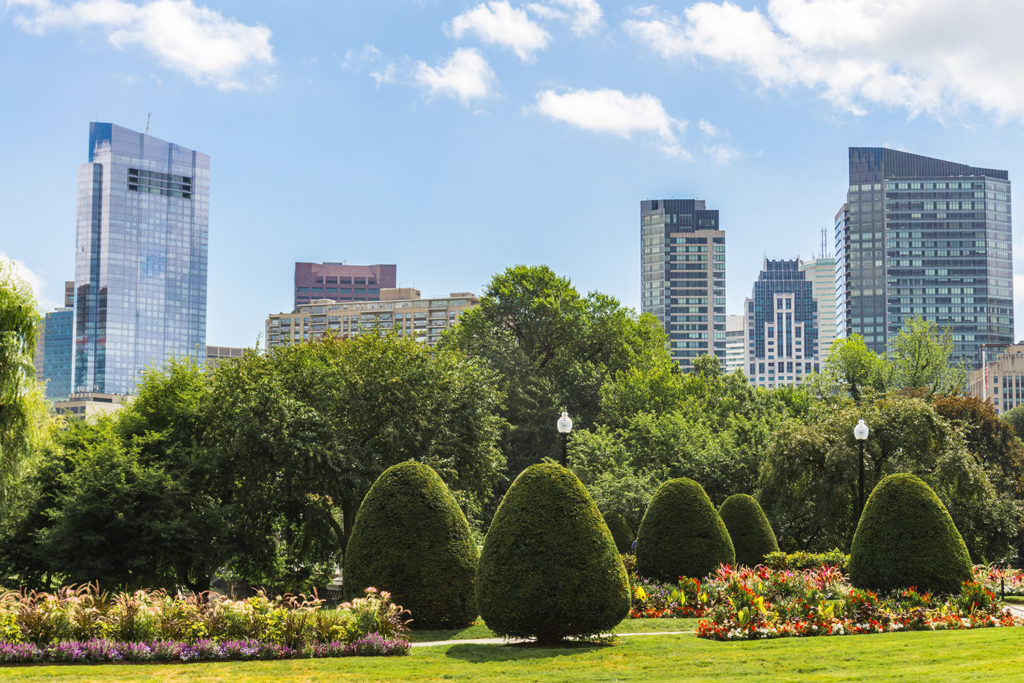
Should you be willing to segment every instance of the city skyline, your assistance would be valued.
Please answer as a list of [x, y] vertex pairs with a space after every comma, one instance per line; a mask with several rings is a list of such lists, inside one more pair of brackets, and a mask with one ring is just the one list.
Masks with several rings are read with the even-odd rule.
[[[0, 86], [31, 96], [32, 106], [12, 107], [0, 115], [12, 135], [0, 171], [0, 249], [42, 278], [41, 305], [57, 307], [73, 254], [75, 165], [81, 161], [81, 127], [100, 119], [142, 131], [151, 113], [151, 134], [204, 150], [215, 159], [215, 198], [211, 210], [209, 343], [253, 347], [268, 313], [292, 306], [292, 265], [299, 260], [400, 264], [399, 286], [414, 286], [428, 295], [467, 290], [481, 293], [492, 275], [515, 263], [546, 263], [584, 291], [599, 289], [640, 310], [636, 201], [661, 197], [698, 197], [720, 210], [727, 232], [727, 312], [739, 312], [763, 258], [808, 258], [818, 253], [818, 230], [829, 227], [848, 185], [845, 155], [849, 146], [876, 145], [1016, 172], [1024, 151], [1024, 88], [993, 91], [973, 84], [1020, 80], [1007, 59], [976, 59], [962, 72], [927, 58], [931, 49], [878, 18], [894, 8], [848, 9], [861, 30], [857, 44], [838, 47], [853, 66], [882, 65], [845, 81], [834, 79], [826, 55], [774, 5], [706, 3], [640, 10], [586, 1], [590, 15], [575, 13], [565, 3], [545, 2], [545, 17], [524, 3], [376, 3], [356, 8], [297, 3], [285, 8], [266, 3], [176, 3], [175, 44], [151, 40], [146, 3], [108, 2], [125, 10], [115, 16], [83, 12], [97, 4], [86, 0], [42, 5], [8, 1], [0, 19]], [[741, 20], [760, 18], [754, 36], [797, 46], [768, 73], [728, 51], [713, 53], [700, 41], [729, 10]], [[958, 32], [963, 13], [944, 0], [927, 7], [930, 28], [943, 36], [943, 52], [993, 55], [1002, 33], [1024, 9], [980, 16], [990, 31]], [[484, 15], [512, 16], [537, 39], [530, 45], [517, 42]], [[832, 15], [808, 15], [811, 27], [844, 25]], [[210, 36], [230, 27], [220, 53], [212, 50]], [[814, 77], [802, 77], [794, 68], [813, 63]], [[166, 47], [190, 44], [182, 55]], [[751, 40], [770, 53], [772, 42]]]

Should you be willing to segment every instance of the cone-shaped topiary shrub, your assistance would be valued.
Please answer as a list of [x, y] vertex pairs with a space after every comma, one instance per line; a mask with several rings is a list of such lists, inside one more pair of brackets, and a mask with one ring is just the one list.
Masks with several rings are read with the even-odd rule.
[[727, 529], [734, 546], [737, 564], [753, 567], [763, 562], [765, 555], [779, 550], [777, 539], [765, 514], [756, 499], [746, 494], [735, 494], [728, 497], [720, 507], [719, 514]]
[[858, 524], [852, 544], [849, 565], [849, 573], [852, 586], [882, 591], [914, 586], [921, 591], [948, 593], [959, 591], [962, 583], [972, 578], [972, 566], [967, 548], [946, 508], [929, 486], [917, 477], [909, 474], [894, 474], [883, 478], [871, 493]]
[[714, 571], [720, 563], [735, 564], [734, 546], [725, 525], [702, 487], [696, 482], [687, 478], [676, 478], [663, 483], [653, 496], [638, 530], [636, 547], [637, 569], [641, 576], [666, 581], [675, 581], [680, 576], [701, 578]]
[[475, 603], [475, 581], [477, 553], [466, 518], [448, 488], [433, 469], [422, 463], [407, 461], [386, 469], [371, 487], [359, 508], [344, 556], [343, 571], [343, 589], [347, 599], [361, 596], [368, 585], [391, 592], [393, 601], [411, 611], [413, 628], [458, 628], [470, 624], [477, 615]]
[[556, 464], [544, 463], [530, 466], [519, 475], [507, 492], [496, 512], [487, 534], [479, 562], [476, 593], [480, 615], [493, 631], [504, 636], [533, 637], [546, 644], [556, 642], [567, 636], [595, 634], [610, 629], [627, 616], [630, 605], [628, 578], [621, 558], [601, 514], [583, 485], [572, 472]]
[[634, 535], [625, 517], [620, 513], [614, 511], [603, 514], [603, 518], [611, 533], [616, 546], [620, 553], [628, 553], [631, 549], [632, 543], [634, 539]]

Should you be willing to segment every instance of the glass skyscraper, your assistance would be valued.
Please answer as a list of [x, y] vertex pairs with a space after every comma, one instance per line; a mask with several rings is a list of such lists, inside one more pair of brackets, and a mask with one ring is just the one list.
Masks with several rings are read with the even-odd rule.
[[703, 199], [641, 201], [641, 309], [656, 316], [668, 334], [670, 355], [684, 369], [689, 369], [695, 357], [705, 354], [714, 354], [724, 361], [726, 355], [725, 270], [725, 233], [719, 228], [719, 210], [708, 210]]
[[111, 123], [90, 123], [88, 163], [79, 165], [75, 286], [74, 390], [119, 394], [132, 394], [140, 371], [147, 366], [159, 367], [168, 357], [189, 355], [202, 363], [205, 357], [208, 238], [209, 156]]
[[754, 285], [751, 297], [746, 300], [745, 371], [752, 384], [765, 387], [773, 387], [800, 383], [808, 374], [819, 371], [819, 312], [812, 281], [807, 278], [799, 259], [783, 260], [765, 259], [761, 273]]
[[981, 344], [1011, 345], [1014, 330], [1012, 285], [1010, 184], [1007, 171], [975, 167], [884, 148], [849, 148], [849, 187], [847, 200], [836, 216], [836, 257], [837, 335], [861, 334], [870, 348], [880, 353], [910, 317], [920, 316], [952, 331], [954, 344], [953, 361], [963, 360], [972, 367], [980, 363], [979, 348]]

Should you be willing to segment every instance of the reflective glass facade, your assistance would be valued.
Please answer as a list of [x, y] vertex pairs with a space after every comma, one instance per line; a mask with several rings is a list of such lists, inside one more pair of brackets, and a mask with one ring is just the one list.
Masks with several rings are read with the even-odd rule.
[[90, 123], [89, 162], [79, 167], [75, 293], [74, 390], [131, 395], [140, 370], [148, 366], [160, 366], [168, 357], [189, 355], [202, 363], [205, 355], [207, 280], [209, 156], [108, 123]]
[[786, 260], [765, 260], [761, 273], [754, 285], [751, 297], [746, 300], [745, 372], [753, 385], [769, 387], [800, 383], [808, 374], [819, 370], [819, 314], [812, 281], [808, 279], [798, 259]]
[[953, 361], [963, 360], [972, 367], [980, 362], [980, 344], [1009, 345], [1013, 340], [1010, 184], [1007, 171], [974, 167], [883, 148], [849, 148], [849, 186], [847, 201], [836, 220], [837, 328], [838, 335], [862, 334], [868, 346], [879, 353], [910, 317], [921, 316], [953, 331]]
[[46, 313], [43, 321], [41, 337], [42, 353], [42, 372], [38, 379], [46, 383], [45, 392], [47, 397], [52, 400], [67, 398], [71, 390], [72, 366], [73, 331], [74, 314], [72, 308], [66, 307]]
[[706, 209], [704, 200], [650, 200], [641, 202], [641, 311], [655, 315], [668, 333], [670, 355], [685, 369], [689, 369], [697, 356], [712, 353], [724, 361], [726, 353], [725, 270], [725, 236], [719, 225], [719, 211]]

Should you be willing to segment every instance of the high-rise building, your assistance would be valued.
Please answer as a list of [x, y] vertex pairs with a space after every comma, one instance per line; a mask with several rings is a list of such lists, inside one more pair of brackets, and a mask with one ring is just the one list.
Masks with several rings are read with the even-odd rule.
[[726, 315], [726, 352], [723, 364], [723, 372], [731, 373], [739, 369], [745, 372], [744, 365], [745, 325], [746, 315]]
[[818, 347], [816, 355], [822, 362], [827, 355], [836, 336], [836, 301], [835, 278], [835, 258], [824, 256], [800, 261], [800, 269], [811, 283], [814, 298], [817, 304], [817, 317]]
[[74, 315], [73, 311], [74, 297], [74, 282], [65, 281], [64, 306], [45, 314], [39, 328], [34, 357], [35, 375], [38, 382], [45, 383], [45, 392], [47, 397], [52, 400], [67, 398], [71, 391], [72, 378], [73, 332]]
[[207, 345], [205, 349], [206, 364], [207, 368], [215, 368], [224, 360], [243, 358], [246, 349], [241, 347], [231, 347]]
[[719, 210], [708, 210], [704, 200], [649, 200], [641, 202], [641, 311], [655, 315], [666, 330], [671, 357], [685, 369], [691, 368], [693, 359], [704, 354], [713, 354], [724, 360], [726, 353], [725, 270], [725, 232], [719, 228]]
[[320, 263], [296, 262], [294, 281], [294, 308], [297, 309], [299, 305], [320, 299], [329, 299], [337, 301], [375, 301], [380, 299], [380, 290], [384, 288], [393, 288], [397, 287], [396, 264], [353, 265], [331, 262]]
[[293, 313], [270, 314], [266, 322], [266, 349], [309, 341], [330, 334], [343, 338], [353, 337], [372, 331], [394, 332], [432, 346], [439, 341], [444, 331], [455, 324], [462, 313], [478, 304], [479, 300], [474, 294], [465, 292], [452, 292], [449, 297], [421, 298], [419, 290], [411, 288], [391, 288], [381, 290], [379, 301], [348, 302], [325, 299], [299, 305]]
[[763, 268], [753, 288], [752, 296], [746, 300], [745, 372], [753, 385], [771, 388], [800, 383], [807, 375], [820, 369], [817, 326], [818, 312], [812, 283], [800, 267], [799, 259], [783, 260], [764, 260]]
[[74, 393], [132, 394], [140, 371], [148, 366], [159, 366], [171, 356], [192, 356], [198, 363], [204, 360], [206, 330], [209, 173], [209, 156], [111, 123], [90, 123], [88, 162], [78, 167], [74, 383]]
[[846, 201], [836, 218], [837, 335], [844, 337], [859, 333], [874, 352], [884, 352], [888, 338], [895, 336], [909, 318], [920, 316], [952, 331], [954, 347], [951, 361], [965, 361], [970, 367], [980, 364], [979, 347], [984, 344], [1010, 345], [1013, 341], [1014, 320], [1012, 283], [1010, 183], [1007, 171], [975, 167], [884, 148], [849, 148], [849, 187]]

